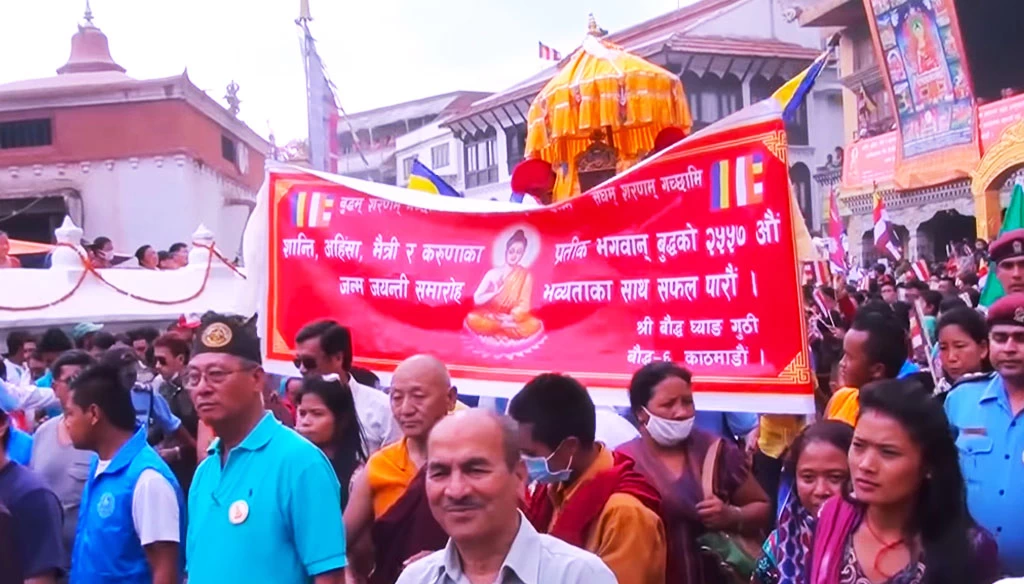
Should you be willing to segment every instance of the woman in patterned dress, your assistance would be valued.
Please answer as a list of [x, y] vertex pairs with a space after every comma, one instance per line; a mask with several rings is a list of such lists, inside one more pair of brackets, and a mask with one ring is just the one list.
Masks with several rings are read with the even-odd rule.
[[814, 526], [814, 520], [823, 503], [833, 496], [841, 494], [849, 479], [848, 453], [853, 435], [853, 428], [843, 422], [833, 421], [822, 421], [807, 427], [795, 438], [788, 452], [783, 471], [777, 527], [765, 542], [753, 580], [753, 584], [794, 584], [806, 581], [806, 568]]
[[860, 412], [849, 454], [852, 492], [828, 500], [820, 511], [814, 537], [808, 584], [992, 584], [999, 576], [996, 546], [991, 536], [972, 521], [966, 506], [965, 485], [953, 436], [941, 405], [913, 381], [886, 380], [870, 383], [860, 392]]

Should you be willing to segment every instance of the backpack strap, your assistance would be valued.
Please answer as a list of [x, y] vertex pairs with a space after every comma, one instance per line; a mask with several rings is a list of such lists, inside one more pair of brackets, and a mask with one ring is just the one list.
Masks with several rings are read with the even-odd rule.
[[704, 498], [707, 498], [715, 494], [715, 484], [717, 464], [721, 449], [721, 438], [714, 438], [705, 455], [701, 476], [701, 481]]

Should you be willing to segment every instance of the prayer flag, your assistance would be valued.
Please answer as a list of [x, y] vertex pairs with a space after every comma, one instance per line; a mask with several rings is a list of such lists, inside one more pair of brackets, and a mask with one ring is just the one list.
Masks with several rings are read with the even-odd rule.
[[560, 61], [562, 57], [560, 52], [551, 47], [546, 45], [542, 42], [538, 42], [539, 58], [544, 60], [553, 61]]
[[873, 195], [874, 242], [876, 249], [890, 257], [894, 262], [899, 262], [903, 256], [898, 237], [893, 228], [889, 220], [888, 214], [881, 194], [876, 191]]
[[414, 190], [446, 196], [457, 197], [463, 196], [439, 176], [432, 171], [417, 159], [412, 161], [412, 167], [410, 172], [408, 188]]
[[833, 269], [840, 272], [847, 272], [846, 251], [843, 243], [844, 237], [844, 229], [840, 215], [838, 205], [837, 189], [834, 185], [830, 191], [828, 212], [829, 220], [828, 226], [829, 246], [830, 251], [829, 258]]

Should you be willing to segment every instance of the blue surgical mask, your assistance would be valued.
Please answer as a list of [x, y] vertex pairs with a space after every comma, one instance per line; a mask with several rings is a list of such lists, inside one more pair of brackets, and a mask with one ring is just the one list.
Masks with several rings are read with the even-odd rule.
[[572, 458], [570, 458], [569, 464], [569, 468], [555, 472], [551, 471], [548, 465], [549, 460], [555, 453], [548, 457], [537, 457], [523, 456], [521, 457], [527, 469], [529, 481], [544, 484], [553, 484], [565, 482], [569, 480], [571, 473]]

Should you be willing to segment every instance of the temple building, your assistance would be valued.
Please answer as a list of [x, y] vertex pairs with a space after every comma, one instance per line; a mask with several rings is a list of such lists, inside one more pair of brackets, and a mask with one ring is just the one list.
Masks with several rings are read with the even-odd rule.
[[[817, 31], [799, 27], [793, 10], [787, 10], [776, 0], [702, 0], [609, 35], [606, 39], [682, 77], [696, 131], [742, 108], [770, 96], [781, 85], [810, 64], [823, 51], [825, 41]], [[557, 64], [509, 88], [484, 99], [443, 123], [461, 140], [466, 193], [468, 197], [508, 200], [511, 170], [524, 158], [527, 113], [531, 102], [558, 69]], [[825, 190], [813, 181], [811, 170], [829, 162], [838, 146], [843, 143], [841, 94], [834, 67], [828, 67], [788, 130], [790, 173], [798, 203], [809, 227], [815, 231], [822, 222]]]
[[418, 158], [439, 174], [451, 179], [449, 183], [458, 188], [458, 160], [441, 152], [449, 148], [443, 132], [438, 131], [437, 122], [467, 107], [473, 102], [489, 94], [470, 91], [455, 91], [347, 115], [340, 119], [336, 173], [356, 178], [394, 185], [406, 185], [413, 159]]
[[264, 162], [271, 145], [238, 118], [238, 86], [233, 83], [227, 87], [227, 108], [195, 86], [186, 73], [167, 78], [139, 80], [129, 76], [110, 54], [107, 37], [96, 25], [90, 10], [71, 39], [71, 55], [55, 76], [0, 84], [0, 217], [7, 218], [0, 227], [17, 238], [48, 242], [66, 214], [84, 230], [84, 238], [111, 237], [117, 251], [130, 253], [145, 243], [162, 249], [177, 241], [187, 241], [198, 225], [205, 224], [218, 235], [217, 246], [231, 258], [238, 252], [243, 230], [264, 175]]
[[[1024, 72], [1015, 58], [1024, 50], [1024, 4], [1014, 0], [929, 0], [874, 0], [869, 16], [863, 0], [806, 0], [793, 9], [801, 25], [828, 34], [841, 31], [839, 74], [843, 99], [844, 154], [839, 164], [818, 167], [814, 180], [823, 188], [837, 188], [850, 244], [850, 257], [864, 266], [873, 263], [880, 255], [873, 244], [873, 193], [880, 193], [908, 259], [946, 260], [950, 246], [979, 238], [991, 239], [997, 232], [1014, 183], [1024, 178], [1024, 97]], [[901, 158], [913, 162], [913, 144], [924, 142], [941, 156], [945, 139], [959, 128], [966, 128], [969, 135], [975, 127], [974, 163], [950, 176], [935, 179], [923, 172], [904, 181], [900, 172]]]

